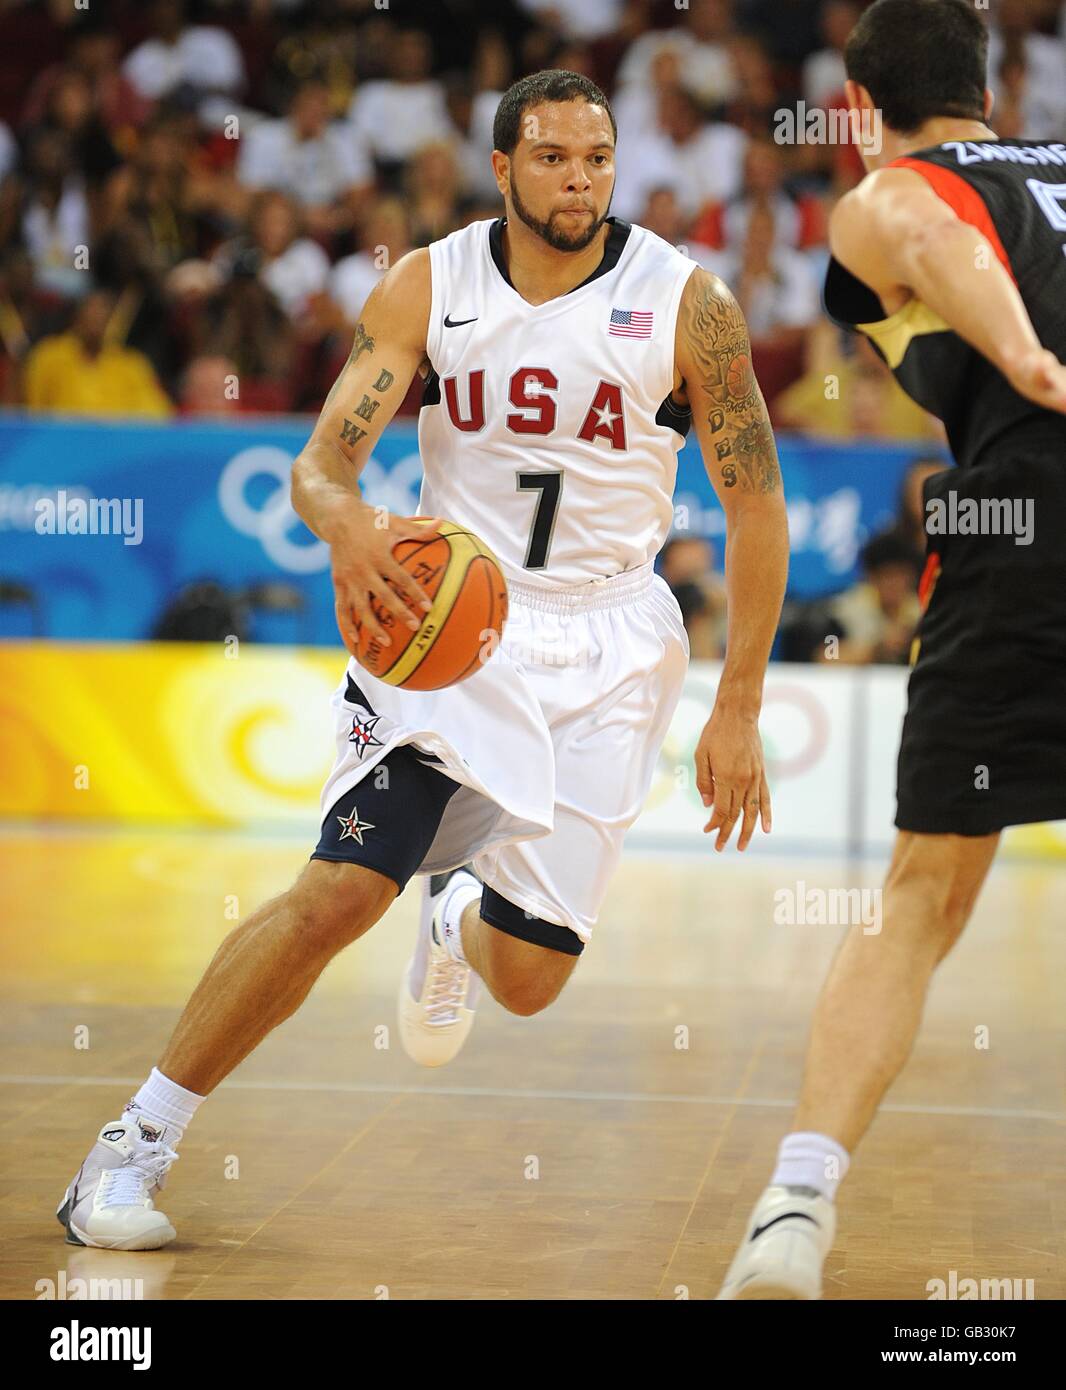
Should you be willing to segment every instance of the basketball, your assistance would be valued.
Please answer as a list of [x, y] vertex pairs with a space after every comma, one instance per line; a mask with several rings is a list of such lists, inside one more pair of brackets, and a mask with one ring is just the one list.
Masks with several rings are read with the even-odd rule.
[[392, 548], [395, 558], [421, 586], [433, 604], [416, 632], [397, 619], [375, 600], [372, 604], [376, 617], [392, 638], [392, 645], [383, 647], [378, 638], [361, 626], [359, 630], [357, 659], [368, 671], [387, 683], [405, 689], [425, 691], [441, 689], [467, 679], [492, 652], [502, 633], [508, 611], [507, 584], [495, 555], [474, 533], [446, 519], [425, 541], [401, 540]]

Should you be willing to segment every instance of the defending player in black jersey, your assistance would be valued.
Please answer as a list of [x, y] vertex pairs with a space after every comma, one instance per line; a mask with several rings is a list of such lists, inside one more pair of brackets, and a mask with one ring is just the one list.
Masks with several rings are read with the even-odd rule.
[[853, 30], [845, 55], [849, 106], [867, 120], [880, 116], [880, 137], [862, 149], [868, 177], [833, 210], [825, 306], [833, 319], [867, 334], [909, 395], [944, 421], [958, 467], [932, 477], [925, 490], [929, 555], [922, 588], [925, 607], [898, 763], [897, 840], [885, 888], [881, 934], [848, 932], [817, 1006], [795, 1122], [724, 1283], [721, 1298], [814, 1298], [820, 1296], [822, 1263], [834, 1238], [834, 1194], [854, 1149], [912, 1048], [932, 972], [963, 930], [1006, 825], [1066, 818], [1066, 367], [1066, 147], [1062, 143], [998, 139], [989, 126], [993, 96], [986, 90], [987, 32], [969, 0], [877, 0]]

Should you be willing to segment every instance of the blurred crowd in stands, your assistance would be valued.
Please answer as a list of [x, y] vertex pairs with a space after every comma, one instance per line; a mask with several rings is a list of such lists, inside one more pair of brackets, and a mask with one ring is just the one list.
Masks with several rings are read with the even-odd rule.
[[[795, 662], [836, 662], [852, 665], [879, 664], [908, 665], [919, 613], [919, 583], [927, 562], [923, 486], [927, 479], [949, 466], [944, 456], [932, 454], [915, 456], [903, 476], [895, 522], [866, 541], [860, 556], [861, 578], [845, 591], [815, 601], [786, 600], [775, 650], [777, 659]], [[726, 583], [717, 568], [713, 545], [707, 539], [678, 532], [670, 538], [660, 554], [659, 568], [678, 601], [687, 630], [693, 659], [719, 659], [725, 654], [727, 631]]]
[[[503, 210], [490, 164], [492, 121], [500, 95], [516, 77], [547, 66], [583, 71], [608, 92], [619, 127], [614, 214], [653, 229], [729, 282], [748, 317], [756, 368], [776, 426], [821, 435], [941, 442], [940, 426], [904, 397], [873, 350], [835, 330], [819, 311], [828, 211], [863, 172], [853, 145], [780, 138], [783, 111], [803, 130], [803, 112], [843, 109], [843, 42], [865, 5], [859, 0], [423, 0], [99, 0], [82, 10], [68, 0], [0, 1], [0, 405], [56, 412], [154, 417], [318, 410], [347, 355], [354, 321], [376, 280], [406, 251]], [[988, 0], [996, 128], [1001, 135], [1066, 141], [1066, 4], [1056, 0]], [[886, 571], [909, 564], [900, 535], [866, 555], [869, 586], [883, 598], [881, 625], [858, 599], [850, 616], [835, 614], [852, 652], [903, 650]], [[691, 622], [720, 642], [721, 615], [708, 582], [705, 606], [690, 592]], [[401, 413], [417, 414], [421, 388], [414, 384]]]

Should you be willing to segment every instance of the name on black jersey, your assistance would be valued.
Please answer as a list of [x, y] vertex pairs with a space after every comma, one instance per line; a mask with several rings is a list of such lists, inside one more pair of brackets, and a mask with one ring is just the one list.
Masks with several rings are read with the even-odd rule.
[[991, 141], [957, 142], [944, 142], [942, 148], [954, 151], [958, 163], [964, 165], [995, 161], [1021, 163], [1032, 165], [1041, 164], [1066, 165], [1066, 145], [1056, 143], [1044, 145], [1022, 146], [1001, 145]]

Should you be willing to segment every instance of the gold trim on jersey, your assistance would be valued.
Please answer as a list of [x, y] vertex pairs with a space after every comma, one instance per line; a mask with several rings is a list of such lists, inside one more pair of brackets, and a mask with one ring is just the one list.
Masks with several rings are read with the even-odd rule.
[[887, 318], [871, 323], [860, 323], [855, 326], [876, 342], [893, 370], [899, 367], [911, 342], [916, 336], [951, 330], [946, 322], [919, 299], [912, 297], [898, 310]]

